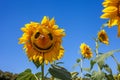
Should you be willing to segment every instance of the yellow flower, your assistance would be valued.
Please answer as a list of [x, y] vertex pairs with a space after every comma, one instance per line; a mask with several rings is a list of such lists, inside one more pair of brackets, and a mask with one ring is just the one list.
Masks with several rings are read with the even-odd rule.
[[98, 37], [99, 41], [103, 43], [108, 45], [109, 43], [108, 35], [107, 34], [105, 30], [102, 30], [98, 32]]
[[81, 53], [83, 56], [84, 57], [90, 59], [93, 55], [91, 49], [87, 44], [83, 43], [80, 45]]
[[111, 27], [117, 25], [118, 27], [118, 37], [120, 37], [120, 0], [106, 0], [103, 2], [103, 7], [104, 5], [105, 9], [103, 9], [104, 14], [100, 17], [103, 18], [107, 18], [108, 19], [109, 17], [108, 26], [109, 27]]
[[20, 29], [23, 31], [23, 34], [21, 38], [19, 38], [19, 44], [24, 44], [24, 45], [23, 49], [24, 48], [26, 52], [28, 57], [31, 61], [38, 62], [41, 64], [44, 61], [47, 65], [50, 62], [51, 63], [56, 60], [58, 60], [62, 57], [64, 53], [64, 49], [61, 45], [62, 41], [62, 37], [66, 36], [65, 35], [65, 33], [63, 29], [58, 28], [58, 25], [55, 24], [55, 21], [53, 17], [50, 21], [48, 17], [44, 16], [41, 22], [42, 23], [32, 22], [31, 23], [24, 25], [26, 26]]

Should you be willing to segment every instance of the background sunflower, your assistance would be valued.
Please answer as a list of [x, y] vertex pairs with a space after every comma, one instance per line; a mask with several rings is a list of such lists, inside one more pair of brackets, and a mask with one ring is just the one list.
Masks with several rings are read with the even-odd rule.
[[104, 19], [108, 18], [109, 19], [108, 24], [109, 28], [110, 27], [117, 25], [118, 27], [118, 37], [120, 37], [120, 0], [106, 0], [103, 2], [103, 6], [105, 7], [103, 10], [104, 14], [101, 15], [101, 18], [106, 18]]
[[84, 58], [86, 58], [90, 59], [93, 55], [91, 49], [87, 44], [83, 43], [80, 45], [81, 54], [82, 54]]

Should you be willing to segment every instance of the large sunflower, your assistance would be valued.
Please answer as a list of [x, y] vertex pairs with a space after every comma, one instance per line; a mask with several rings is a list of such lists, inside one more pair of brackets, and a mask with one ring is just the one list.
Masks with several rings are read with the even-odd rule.
[[118, 27], [118, 37], [120, 37], [120, 0], [105, 0], [103, 3], [103, 7], [104, 5], [105, 9], [103, 9], [104, 14], [100, 17], [103, 18], [109, 18], [108, 25], [110, 27], [114, 26], [115, 25], [119, 26]]
[[80, 45], [81, 53], [83, 56], [84, 57], [90, 59], [93, 55], [91, 49], [87, 44], [83, 43]]
[[42, 23], [32, 22], [31, 23], [24, 25], [26, 26], [20, 29], [23, 31], [23, 34], [21, 38], [19, 38], [19, 44], [24, 44], [24, 45], [23, 49], [24, 48], [26, 52], [28, 57], [31, 61], [38, 62], [41, 64], [43, 61], [47, 64], [59, 59], [63, 56], [64, 52], [64, 48], [61, 46], [62, 38], [63, 37], [65, 36], [65, 33], [63, 29], [58, 28], [58, 25], [55, 24], [55, 21], [53, 17], [50, 21], [48, 17], [44, 16], [41, 22]]
[[99, 41], [107, 45], [109, 44], [109, 39], [107, 34], [105, 30], [102, 30], [98, 32], [98, 37]]

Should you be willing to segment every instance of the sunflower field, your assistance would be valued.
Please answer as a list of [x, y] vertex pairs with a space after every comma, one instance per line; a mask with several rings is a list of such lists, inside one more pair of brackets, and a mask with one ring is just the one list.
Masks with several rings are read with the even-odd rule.
[[[75, 67], [80, 67], [80, 72], [69, 72], [65, 67], [58, 65], [63, 62], [56, 62], [56, 60], [58, 60], [62, 58], [64, 54], [64, 48], [62, 45], [62, 38], [65, 37], [66, 33], [65, 33], [64, 29], [59, 28], [59, 26], [55, 23], [55, 19], [54, 18], [50, 19], [46, 16], [44, 16], [41, 22], [42, 23], [32, 22], [24, 25], [26, 26], [20, 29], [23, 31], [23, 34], [21, 38], [19, 38], [19, 44], [23, 44], [24, 46], [23, 48], [25, 51], [29, 60], [33, 62], [37, 68], [41, 67], [41, 72], [35, 73], [37, 74], [32, 74], [30, 69], [28, 69], [23, 72], [19, 74], [16, 80], [120, 80], [120, 64], [115, 57], [114, 54], [120, 52], [120, 49], [112, 50], [109, 51], [105, 53], [100, 53], [99, 48], [102, 43], [108, 46], [109, 44], [109, 38], [107, 33], [105, 29], [107, 26], [110, 28], [114, 26], [117, 26], [118, 28], [118, 37], [120, 37], [120, 1], [118, 0], [106, 0], [102, 3], [104, 8], [103, 10], [103, 14], [101, 16], [102, 19], [108, 19], [108, 21], [104, 24], [101, 26], [96, 38], [93, 38], [96, 47], [94, 53], [95, 51], [96, 56], [94, 57], [93, 58], [93, 53], [90, 47], [90, 46], [85, 43], [81, 43], [80, 48], [81, 58], [78, 58], [76, 61]], [[109, 66], [105, 61], [105, 60], [111, 56], [117, 65], [118, 74], [114, 75], [112, 72], [112, 70]], [[48, 72], [50, 75], [51, 76], [47, 77], [47, 73], [45, 76], [44, 71], [44, 64], [48, 64], [50, 63], [51, 64], [50, 69], [49, 67]], [[83, 68], [83, 61], [86, 59], [90, 61], [90, 66], [87, 68]], [[93, 70], [94, 65], [97, 65], [98, 69], [97, 71]], [[86, 71], [86, 73], [83, 77], [83, 71]], [[80, 74], [80, 76], [77, 75]]]
[[[93, 50], [91, 46], [90, 46], [85, 42], [81, 43], [79, 47], [79, 52], [81, 57], [77, 58], [75, 63], [73, 66], [74, 68], [78, 68], [80, 69], [78, 73], [78, 71], [72, 72], [68, 71], [68, 69], [63, 66], [60, 65], [64, 63], [65, 62], [61, 62], [57, 61], [59, 60], [64, 56], [65, 50], [63, 45], [62, 44], [63, 38], [67, 36], [66, 33], [65, 29], [62, 28], [57, 25], [56, 22], [55, 18], [49, 18], [49, 16], [43, 16], [43, 17], [40, 22], [36, 22], [32, 21], [31, 22], [24, 25], [25, 26], [21, 28], [22, 33], [18, 43], [23, 45], [23, 50], [24, 50], [29, 61], [33, 63], [37, 69], [39, 68], [42, 70], [41, 71], [36, 73], [32, 73], [32, 70], [28, 68], [24, 71], [18, 74], [14, 74], [10, 72], [4, 72], [0, 70], [0, 80], [120, 80], [120, 62], [119, 62], [114, 54], [118, 54], [120, 53], [120, 49], [116, 49], [107, 51], [103, 53], [103, 52], [100, 51], [101, 45], [103, 45], [107, 47], [110, 45], [110, 40], [106, 28], [110, 28], [111, 31], [111, 27], [117, 27], [117, 38], [120, 38], [120, 0], [104, 0], [102, 4], [104, 9], [102, 10], [103, 14], [99, 17], [102, 19], [106, 19], [106, 23], [105, 21], [103, 25], [102, 23], [101, 26], [96, 34], [96, 37], [93, 38], [95, 49]], [[114, 74], [113, 72], [113, 68], [111, 68], [109, 64], [105, 61], [109, 58], [114, 61], [117, 66], [116, 71], [117, 69], [117, 74]], [[89, 61], [90, 66], [86, 66], [86, 67], [83, 66], [86, 60]], [[45, 66], [48, 66], [48, 63], [50, 66], [47, 71], [49, 72], [45, 73]], [[94, 69], [95, 65], [98, 68]]]

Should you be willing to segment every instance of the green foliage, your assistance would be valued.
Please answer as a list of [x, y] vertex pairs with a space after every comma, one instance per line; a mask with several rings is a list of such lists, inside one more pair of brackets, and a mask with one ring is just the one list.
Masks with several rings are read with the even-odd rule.
[[72, 78], [70, 72], [69, 72], [63, 67], [56, 65], [52, 64], [50, 68], [49, 69], [50, 74], [54, 77], [59, 79], [66, 80], [71, 80]]
[[91, 79], [94, 80], [104, 80], [105, 78], [105, 73], [101, 72], [93, 71], [92, 74]]
[[97, 61], [91, 60], [90, 63], [91, 67], [90, 65], [90, 69], [91, 71], [93, 67], [96, 62]]
[[35, 74], [35, 77], [39, 80], [41, 77], [42, 73], [40, 72], [39, 72]]
[[33, 75], [30, 69], [26, 69], [25, 71], [19, 74], [16, 80], [38, 80], [40, 75], [42, 74], [40, 73], [38, 73], [34, 75], [34, 73]]
[[113, 50], [106, 53], [102, 54], [97, 57], [96, 57], [94, 61], [97, 63], [98, 63], [99, 66], [102, 70], [102, 68], [104, 64], [105, 59], [111, 56], [116, 52], [120, 52], [120, 48], [119, 50]]
[[117, 64], [117, 69], [119, 72], [120, 74], [120, 63]]
[[71, 75], [72, 79], [76, 79], [78, 74], [80, 73], [77, 72], [71, 72]]
[[19, 74], [14, 74], [10, 72], [4, 72], [0, 70], [0, 80], [16, 80], [16, 79], [18, 75]]
[[107, 75], [106, 73], [105, 75], [107, 79], [108, 80], [114, 80], [114, 78], [113, 74], [109, 74]]
[[106, 71], [111, 74], [112, 74], [112, 71], [110, 67], [108, 67], [110, 66], [106, 64], [103, 66]]
[[75, 61], [78, 63], [82, 62], [81, 61], [81, 59], [79, 58]]
[[34, 65], [35, 63], [36, 68], [38, 68], [42, 65], [39, 63], [39, 61], [34, 62], [33, 60]]

